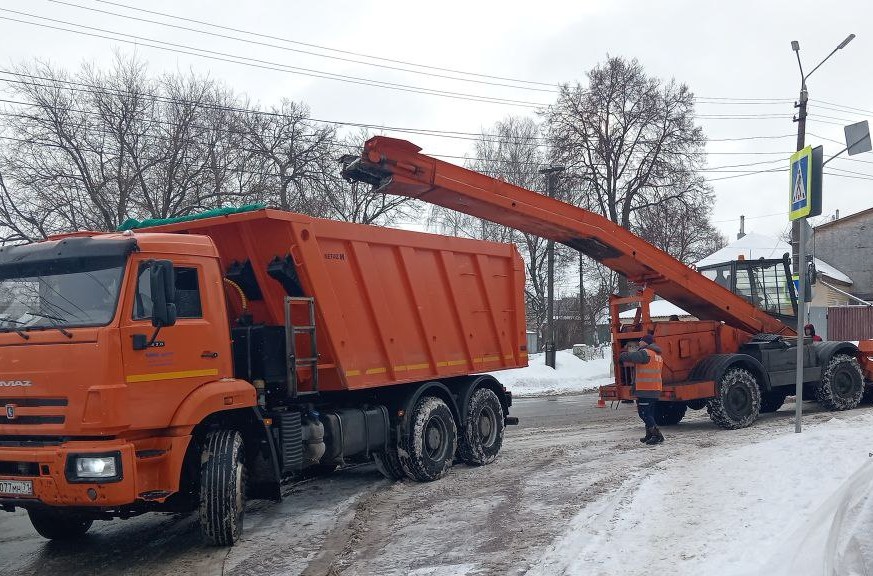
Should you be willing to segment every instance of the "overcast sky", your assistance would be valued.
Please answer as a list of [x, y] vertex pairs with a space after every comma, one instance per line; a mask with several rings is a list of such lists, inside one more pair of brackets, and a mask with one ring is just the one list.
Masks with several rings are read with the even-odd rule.
[[[37, 57], [72, 69], [87, 61], [109, 65], [114, 47], [143, 57], [153, 73], [190, 69], [222, 81], [265, 107], [287, 98], [309, 104], [313, 118], [390, 126], [478, 133], [508, 115], [536, 115], [535, 104], [546, 105], [554, 101], [554, 84], [585, 81], [585, 71], [612, 55], [638, 59], [650, 75], [685, 82], [698, 97], [699, 122], [709, 139], [707, 176], [716, 193], [714, 219], [721, 230], [735, 238], [741, 213], [747, 216], [746, 230], [775, 235], [787, 228], [788, 175], [784, 172], [746, 175], [750, 171], [786, 167], [796, 139], [793, 103], [801, 82], [790, 40], [799, 40], [804, 68], [809, 71], [851, 32], [858, 38], [832, 57], [808, 82], [811, 102], [807, 144], [823, 144], [826, 158], [842, 149], [843, 125], [873, 117], [873, 31], [873, 2], [862, 0], [830, 3], [774, 0], [718, 2], [687, 0], [488, 2], [444, 0], [440, 2], [385, 1], [321, 2], [194, 0], [185, 1], [83, 0], [1, 0], [0, 35], [3, 40], [2, 67]], [[873, 206], [873, 152], [829, 164], [824, 183], [824, 214], [848, 214]], [[255, 67], [148, 47], [148, 39], [173, 43], [258, 60], [277, 65], [467, 95], [532, 103], [516, 105], [399, 91]], [[521, 84], [534, 90], [493, 86], [506, 81], [468, 75], [469, 83], [385, 68], [412, 66], [365, 58], [353, 53], [542, 84]], [[428, 153], [462, 157], [472, 152], [471, 140], [387, 133], [412, 140]], [[125, 4], [330, 49], [314, 48], [217, 29], [125, 8]], [[279, 46], [283, 49], [210, 36], [88, 10], [83, 7], [201, 29]], [[95, 38], [51, 28], [76, 28], [47, 18], [140, 37]], [[338, 59], [362, 60], [381, 65], [370, 66]], [[291, 51], [298, 50], [333, 56], [328, 58]], [[417, 67], [432, 74], [458, 75]], [[8, 19], [40, 23], [38, 27]], [[773, 99], [766, 102], [736, 99]]]

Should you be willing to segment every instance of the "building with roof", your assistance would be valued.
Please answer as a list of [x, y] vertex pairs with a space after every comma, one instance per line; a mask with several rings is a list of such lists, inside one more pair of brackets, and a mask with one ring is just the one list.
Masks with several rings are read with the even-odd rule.
[[[791, 254], [791, 246], [786, 242], [778, 238], [754, 233], [749, 233], [695, 264], [698, 268], [725, 263], [740, 259], [751, 260], [762, 259], [781, 259], [785, 253]], [[818, 249], [814, 261], [820, 280], [813, 288], [813, 299], [810, 306], [818, 307], [841, 306], [854, 303], [852, 297], [854, 283], [852, 277], [822, 258]]]
[[810, 242], [812, 251], [816, 256], [829, 262], [850, 276], [853, 282], [849, 291], [855, 296], [867, 301], [873, 300], [873, 251], [873, 207], [866, 210], [816, 226], [813, 230], [813, 236]]

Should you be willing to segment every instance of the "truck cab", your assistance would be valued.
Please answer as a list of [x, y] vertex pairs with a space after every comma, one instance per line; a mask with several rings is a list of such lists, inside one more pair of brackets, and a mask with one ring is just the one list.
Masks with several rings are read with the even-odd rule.
[[255, 406], [255, 390], [249, 383], [233, 379], [232, 359], [217, 253], [209, 237], [128, 233], [101, 235], [76, 235], [25, 246], [0, 249], [0, 432], [0, 507], [27, 507], [36, 528], [49, 537], [84, 529], [97, 517], [130, 515], [167, 503], [168, 496], [180, 493], [181, 470], [195, 426], [218, 406], [227, 409]]

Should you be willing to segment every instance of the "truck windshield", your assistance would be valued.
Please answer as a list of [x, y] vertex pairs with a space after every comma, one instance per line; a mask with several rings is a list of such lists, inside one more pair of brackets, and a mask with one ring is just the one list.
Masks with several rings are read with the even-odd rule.
[[113, 318], [118, 299], [124, 266], [124, 258], [98, 258], [93, 260], [78, 259], [75, 266], [61, 265], [48, 261], [25, 267], [17, 266], [0, 266], [0, 331], [22, 330], [57, 327], [99, 326], [108, 324]]

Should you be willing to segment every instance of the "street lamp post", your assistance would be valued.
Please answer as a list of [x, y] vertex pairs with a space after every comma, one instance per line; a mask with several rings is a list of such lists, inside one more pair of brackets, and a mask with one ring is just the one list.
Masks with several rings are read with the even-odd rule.
[[[554, 241], [549, 240], [547, 244], [547, 322], [545, 344], [545, 364], [554, 369], [556, 365], [555, 332], [554, 325]], [[556, 178], [558, 173], [562, 172], [565, 168], [559, 165], [552, 165], [540, 169], [539, 173], [546, 175], [547, 179], [547, 193], [550, 198], [555, 198]]]
[[[806, 218], [798, 218], [792, 222], [792, 239], [793, 269], [798, 276], [797, 340], [796, 377], [795, 433], [801, 433], [801, 428], [804, 372], [804, 334], [805, 336], [807, 267], [806, 256]], [[850, 34], [816, 66], [808, 74], [804, 74], [799, 52], [799, 41], [792, 41], [791, 46], [796, 55], [801, 77], [801, 87], [798, 101], [795, 105], [798, 109], [798, 115], [794, 119], [798, 124], [797, 145], [796, 150], [802, 150], [805, 146], [805, 133], [807, 112], [808, 94], [806, 82], [808, 78], [832, 56], [854, 39], [855, 35]]]
[[[796, 55], [801, 77], [801, 87], [798, 101], [795, 105], [798, 109], [798, 113], [794, 120], [798, 125], [796, 150], [802, 150], [805, 146], [805, 140], [808, 94], [806, 82], [809, 77], [839, 50], [843, 49], [855, 38], [855, 34], [850, 34], [829, 54], [807, 74], [804, 74], [799, 52], [799, 41], [792, 41], [791, 46]], [[792, 245], [793, 269], [799, 272], [800, 265], [798, 247], [800, 220], [795, 220], [792, 226]]]

